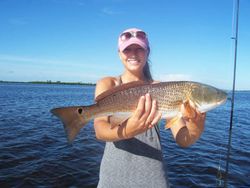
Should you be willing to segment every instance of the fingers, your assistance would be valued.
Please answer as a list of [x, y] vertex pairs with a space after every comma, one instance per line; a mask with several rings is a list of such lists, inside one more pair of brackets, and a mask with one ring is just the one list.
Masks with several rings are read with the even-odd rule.
[[146, 123], [147, 123], [147, 119], [151, 117], [148, 116], [151, 114], [152, 110], [152, 101], [150, 95], [147, 93], [145, 96], [146, 100], [145, 98], [145, 107], [143, 115], [141, 116], [141, 120], [145, 122]]
[[153, 120], [149, 125], [148, 128], [152, 128], [154, 126], [160, 121], [162, 114], [159, 112], [157, 112], [156, 115]]
[[183, 103], [181, 107], [181, 111], [184, 119], [190, 119], [195, 118], [197, 114], [195, 109], [191, 107], [190, 103], [189, 102], [188, 100], [187, 102]]
[[152, 101], [150, 94], [147, 93], [145, 96], [140, 97], [135, 113], [136, 120], [137, 118], [145, 128], [152, 127], [160, 120], [161, 116], [161, 115], [157, 110], [157, 104], [156, 100], [154, 100]]
[[152, 105], [152, 107], [150, 113], [147, 118], [146, 123], [145, 121], [145, 126], [149, 127], [147, 128], [152, 128], [161, 118], [161, 113], [157, 111], [157, 104], [156, 100], [153, 100]]
[[206, 113], [201, 113], [197, 111], [196, 110], [197, 114], [198, 114], [196, 119], [201, 120], [199, 121], [204, 121], [206, 117]]
[[140, 97], [137, 107], [136, 111], [135, 112], [135, 116], [139, 119], [146, 120], [146, 119], [149, 114], [150, 113], [152, 104], [150, 95], [148, 93], [144, 96]]
[[154, 99], [153, 102], [149, 94], [145, 94], [147, 95], [140, 97], [137, 107], [135, 111], [131, 117], [127, 120], [126, 125], [126, 134], [130, 136], [127, 137], [132, 137], [139, 134], [144, 132], [150, 128], [151, 128], [158, 123], [157, 122], [161, 119], [161, 112], [160, 114], [157, 110], [157, 103]]
[[145, 96], [141, 96], [138, 103], [135, 113], [135, 117], [139, 118], [138, 119], [142, 116], [144, 112], [145, 100]]
[[202, 119], [200, 120], [205, 119], [206, 114], [205, 113], [201, 113], [190, 105], [189, 101], [185, 102], [181, 107], [181, 109], [182, 115], [184, 120], [191, 121], [189, 120], [194, 121], [199, 121], [200, 119]]
[[150, 110], [149, 116], [148, 114], [145, 124], [147, 125], [150, 124], [153, 120], [156, 113], [156, 105], [157, 105], [155, 100], [153, 100], [152, 104], [152, 108]]

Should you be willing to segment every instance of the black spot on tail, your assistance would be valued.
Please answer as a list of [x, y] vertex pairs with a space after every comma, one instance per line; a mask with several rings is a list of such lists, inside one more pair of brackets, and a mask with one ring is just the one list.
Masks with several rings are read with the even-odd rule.
[[79, 114], [82, 114], [83, 110], [82, 108], [79, 108], [78, 111]]

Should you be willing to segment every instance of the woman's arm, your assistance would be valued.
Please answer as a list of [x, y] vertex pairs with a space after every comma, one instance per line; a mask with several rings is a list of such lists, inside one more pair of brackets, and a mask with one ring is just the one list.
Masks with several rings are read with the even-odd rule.
[[[138, 134], [143, 132], [157, 124], [161, 117], [161, 114], [157, 112], [157, 106], [156, 101], [152, 101], [150, 95], [148, 94], [141, 97], [139, 100], [136, 110], [128, 120], [120, 125], [115, 126], [112, 129], [109, 120], [108, 122], [108, 117], [99, 117], [94, 120], [94, 126], [97, 139], [105, 141], [116, 141], [131, 138]], [[115, 78], [108, 77], [101, 80], [97, 82], [95, 96], [96, 97], [103, 92], [116, 86], [116, 82]]]
[[173, 136], [176, 141], [177, 144], [182, 147], [187, 147], [195, 143], [200, 137], [204, 130], [205, 119], [206, 115], [205, 113], [200, 113], [191, 107], [188, 102], [183, 105], [182, 104], [182, 109], [181, 109], [183, 117], [176, 124], [171, 127], [171, 129]]
[[[94, 127], [97, 140], [98, 139], [106, 141], [113, 141], [123, 139], [124, 136], [123, 136], [121, 128], [120, 128], [117, 126], [111, 129], [111, 126], [109, 122], [108, 121], [108, 117], [100, 117], [94, 119]], [[116, 86], [117, 85], [116, 82], [115, 78], [110, 77], [106, 77], [97, 82], [96, 87], [95, 94], [95, 98], [102, 93]]]

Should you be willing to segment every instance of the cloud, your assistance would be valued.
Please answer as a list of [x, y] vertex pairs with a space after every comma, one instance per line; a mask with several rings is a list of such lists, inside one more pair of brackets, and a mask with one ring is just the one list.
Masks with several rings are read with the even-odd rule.
[[81, 6], [85, 6], [86, 4], [85, 0], [50, 0], [53, 2], [57, 4], [64, 4], [62, 5], [69, 4], [77, 5]]
[[95, 64], [90, 63], [86, 64], [80, 63], [72, 65], [72, 62], [64, 62], [60, 61], [45, 59], [39, 59], [35, 58], [25, 57], [6, 55], [0, 54], [0, 67], [1, 65], [0, 74], [0, 80], [23, 81], [32, 81], [36, 80], [43, 81], [49, 80], [58, 81], [58, 80], [68, 82], [68, 81], [75, 82], [81, 81], [86, 82], [90, 82], [94, 83], [102, 77], [103, 77], [107, 74], [110, 75], [113, 70], [112, 70], [106, 66], [102, 66]]
[[107, 7], [104, 7], [101, 11], [103, 14], [108, 15], [115, 15], [122, 14], [122, 12], [121, 11], [117, 11]]
[[116, 71], [120, 69], [116, 67], [113, 67], [112, 69], [104, 64], [100, 65], [99, 63], [91, 62], [86, 63], [84, 60], [72, 61], [68, 61], [52, 59], [47, 59], [31, 57], [18, 56], [5, 54], [0, 54], [0, 64], [6, 64], [6, 62], [9, 62], [17, 64], [23, 63], [21, 64], [24, 65], [35, 67], [39, 66], [40, 68], [43, 67], [55, 68], [58, 69], [58, 66], [59, 68], [68, 70], [70, 68], [74, 67], [78, 69], [88, 70], [103, 71], [109, 71], [111, 70]]
[[14, 71], [12, 70], [10, 70], [6, 73], [10, 74], [14, 74]]
[[55, 63], [57, 64], [61, 62], [59, 61], [50, 60], [40, 59], [29, 57], [14, 56], [12, 55], [0, 54], [0, 61], [4, 61], [19, 62], [34, 63], [49, 63], [47, 64]]

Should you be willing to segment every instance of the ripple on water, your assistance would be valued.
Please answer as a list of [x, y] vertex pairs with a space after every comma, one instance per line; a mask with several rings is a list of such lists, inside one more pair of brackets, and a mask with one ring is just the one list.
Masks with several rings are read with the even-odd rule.
[[[57, 85], [15, 84], [0, 84], [0, 146], [1, 150], [0, 155], [0, 177], [1, 187], [70, 187], [95, 186], [98, 181], [98, 176], [100, 163], [105, 143], [96, 141], [93, 128], [93, 122], [90, 122], [80, 133], [72, 145], [68, 144], [63, 126], [59, 120], [51, 115], [50, 109], [60, 106], [83, 105], [91, 104], [93, 101], [94, 87], [79, 86]], [[230, 100], [226, 104], [208, 113], [207, 114], [205, 130], [199, 141], [189, 148], [185, 149], [181, 148], [175, 143], [169, 130], [164, 130], [164, 120], [161, 125], [161, 142], [163, 154], [167, 169], [170, 182], [174, 187], [215, 187], [218, 182], [218, 171], [223, 178], [225, 175], [225, 164], [227, 148], [228, 134], [230, 111]], [[250, 156], [249, 149], [250, 145], [249, 141], [250, 127], [249, 113], [250, 107], [250, 92], [237, 93], [235, 104], [235, 123], [233, 129], [232, 146], [229, 170], [229, 183], [230, 187], [250, 187]]]

